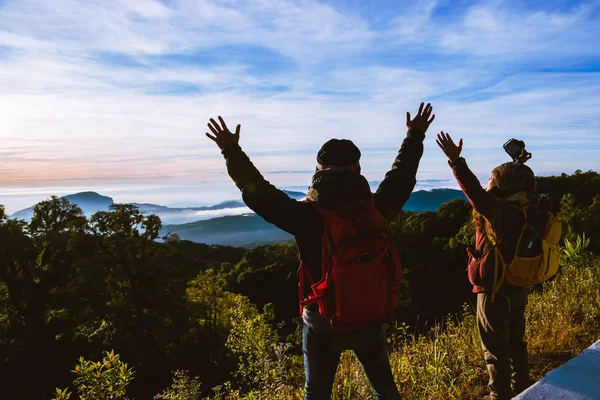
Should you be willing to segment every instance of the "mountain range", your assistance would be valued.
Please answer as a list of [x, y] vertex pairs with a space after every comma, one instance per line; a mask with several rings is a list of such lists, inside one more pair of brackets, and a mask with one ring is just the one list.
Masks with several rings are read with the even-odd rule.
[[[174, 208], [160, 205], [145, 203], [132, 203], [140, 208], [144, 214], [157, 214], [163, 222], [162, 234], [175, 233], [182, 239], [201, 243], [247, 247], [252, 247], [263, 244], [293, 241], [293, 237], [285, 232], [268, 223], [254, 213], [240, 200], [230, 200], [211, 206]], [[466, 200], [462, 191], [451, 189], [435, 189], [428, 191], [422, 190], [413, 192], [403, 209], [415, 212], [434, 211], [442, 204], [456, 198]], [[82, 192], [64, 196], [70, 202], [78, 205], [88, 217], [99, 211], [107, 211], [114, 200], [110, 197], [93, 192]], [[30, 220], [33, 214], [34, 206], [13, 213], [10, 218]], [[306, 193], [295, 191], [284, 191], [291, 197], [298, 200], [305, 198]]]
[[[253, 212], [240, 200], [228, 200], [212, 206], [188, 207], [169, 207], [155, 204], [145, 203], [131, 203], [140, 208], [144, 214], [155, 214], [159, 216], [164, 224], [179, 224], [192, 222], [214, 218], [230, 214], [236, 215]], [[89, 217], [99, 211], [108, 211], [109, 207], [115, 201], [110, 197], [101, 195], [95, 192], [81, 192], [64, 196], [71, 203], [76, 204], [81, 208], [85, 215]], [[35, 205], [18, 211], [9, 216], [12, 218], [21, 219], [28, 221], [32, 218]], [[305, 193], [294, 191], [284, 191], [291, 197], [297, 199], [301, 199], [305, 197]]]

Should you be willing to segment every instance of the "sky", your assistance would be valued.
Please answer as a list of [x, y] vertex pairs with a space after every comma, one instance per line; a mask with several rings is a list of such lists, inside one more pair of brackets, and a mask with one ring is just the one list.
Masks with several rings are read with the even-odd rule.
[[463, 156], [483, 183], [494, 166], [510, 160], [501, 145], [510, 138], [523, 139], [534, 156], [528, 163], [539, 176], [600, 169], [600, 1], [537, 1], [349, 0], [345, 1], [273, 0], [0, 0], [0, 201], [11, 213], [54, 194], [60, 195], [94, 189], [121, 202], [150, 202], [174, 206], [212, 204], [240, 196], [226, 173], [224, 160], [215, 144], [205, 137], [207, 119], [221, 114], [230, 127], [242, 124], [240, 144], [267, 179], [284, 188], [308, 187], [319, 147], [331, 137], [352, 139], [362, 150], [362, 171], [369, 180], [382, 180], [406, 134], [405, 111], [415, 114], [421, 101], [432, 102], [436, 117], [427, 134], [416, 188], [457, 187], [445, 158], [435, 143], [435, 134], [441, 130], [464, 140]]

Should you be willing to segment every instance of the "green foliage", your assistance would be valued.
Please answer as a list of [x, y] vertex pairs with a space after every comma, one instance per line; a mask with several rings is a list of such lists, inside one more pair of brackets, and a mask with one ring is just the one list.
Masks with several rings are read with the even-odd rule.
[[[3, 395], [12, 398], [45, 398], [56, 386], [65, 387], [71, 383], [68, 372], [72, 367], [70, 361], [80, 356], [89, 359], [103, 349], [111, 348], [124, 355], [136, 371], [136, 379], [129, 384], [128, 396], [146, 400], [164, 389], [174, 369], [190, 370], [190, 376], [200, 375], [207, 395], [209, 387], [222, 387], [214, 392], [215, 398], [251, 398], [286, 399], [302, 397], [303, 368], [298, 331], [301, 322], [297, 310], [297, 247], [287, 244], [264, 246], [250, 250], [194, 243], [171, 236], [160, 238], [160, 218], [143, 214], [133, 205], [117, 204], [87, 220], [77, 206], [54, 197], [36, 205], [31, 223], [11, 219], [0, 205], [0, 372], [7, 382], [17, 382], [31, 365], [50, 365], [54, 368], [33, 372], [36, 385], [3, 387]], [[462, 313], [462, 322], [434, 323], [450, 313], [456, 313], [471, 296], [471, 288], [465, 275], [466, 246], [473, 246], [474, 229], [469, 222], [470, 204], [455, 199], [428, 213], [404, 212], [391, 224], [403, 264], [404, 276], [399, 291], [398, 326], [391, 331], [392, 361], [399, 385], [409, 398], [475, 398], [483, 394], [486, 377], [478, 342], [471, 342], [473, 324], [469, 312]], [[598, 324], [597, 271], [587, 257], [600, 251], [600, 176], [594, 172], [577, 172], [572, 175], [538, 178], [539, 192], [550, 194], [554, 210], [565, 225], [564, 266], [554, 281], [545, 283], [545, 291], [531, 295], [529, 324], [542, 335], [530, 334], [535, 375], [556, 364], [552, 354], [572, 354], [592, 339], [592, 325]], [[344, 353], [334, 392], [334, 398], [370, 398], [371, 391], [356, 359], [351, 353]], [[177, 377], [182, 392], [200, 390], [198, 381]], [[69, 390], [55, 396], [69, 397]]]
[[171, 386], [155, 396], [154, 395], [154, 400], [199, 400], [202, 394], [201, 389], [201, 383], [198, 377], [190, 378], [188, 375], [188, 371], [178, 370], [173, 373], [173, 382]]
[[443, 204], [437, 209], [436, 214], [444, 221], [447, 228], [444, 232], [438, 232], [438, 236], [451, 236], [463, 227], [470, 217], [472, 208], [468, 202], [460, 199], [455, 199]]
[[[54, 365], [54, 369], [36, 375], [36, 384], [19, 389], [19, 396], [26, 398], [42, 398], [55, 386], [65, 384], [64, 372], [69, 368], [69, 359], [82, 355], [87, 357], [102, 348], [127, 349], [128, 356], [137, 367], [137, 376], [147, 384], [133, 388], [144, 397], [156, 393], [161, 381], [145, 378], [170, 374], [170, 364], [175, 359], [196, 369], [205, 369], [210, 356], [200, 344], [204, 335], [190, 317], [194, 310], [185, 299], [185, 290], [189, 281], [208, 265], [218, 266], [222, 261], [237, 262], [245, 250], [221, 246], [209, 246], [171, 239], [159, 243], [160, 218], [143, 215], [133, 205], [112, 205], [109, 211], [97, 213], [88, 222], [79, 208], [66, 200], [53, 197], [36, 205], [31, 223], [8, 218], [3, 207], [0, 211], [0, 352], [3, 356], [0, 365], [0, 372], [9, 382], [19, 380], [19, 371], [34, 363]], [[215, 381], [217, 376], [225, 376], [235, 367], [221, 359], [212, 360], [222, 366], [207, 374]], [[226, 358], [225, 340], [227, 336], [225, 331], [214, 350]], [[4, 391], [9, 397], [16, 388], [10, 386]]]
[[597, 258], [586, 265], [564, 265], [556, 278], [544, 284], [544, 291], [531, 295], [527, 311], [528, 330], [531, 359], [541, 370], [534, 370], [535, 377], [539, 378], [550, 369], [554, 368], [564, 360], [549, 360], [550, 365], [543, 364], [554, 354], [564, 354], [571, 356], [577, 353], [598, 339], [598, 326], [600, 326], [600, 292], [597, 287], [600, 280], [600, 259]]
[[600, 252], [600, 174], [593, 171], [583, 172], [578, 170], [572, 175], [563, 174], [559, 176], [549, 177], [537, 177], [538, 187], [538, 192], [550, 195], [551, 207], [564, 225], [564, 238], [574, 241], [577, 235], [585, 232], [591, 238], [590, 249], [596, 252]]
[[[133, 369], [128, 367], [128, 365], [120, 360], [120, 356], [111, 351], [106, 351], [102, 361], [87, 361], [81, 356], [73, 371], [77, 376], [73, 383], [81, 400], [106, 400], [110, 399], [119, 400], [128, 400], [126, 394], [128, 385], [133, 378]], [[70, 395], [65, 394], [65, 391], [62, 391], [62, 398], [68, 399]], [[57, 396], [61, 393], [57, 388]]]
[[279, 322], [284, 321], [288, 324], [279, 332], [289, 334], [293, 328], [291, 320], [298, 315], [297, 310], [297, 294], [298, 248], [293, 245], [283, 243], [274, 245], [261, 246], [247, 251], [239, 262], [224, 272], [227, 277], [229, 290], [246, 296], [260, 309], [269, 303], [274, 303], [275, 321]]
[[[398, 324], [389, 336], [390, 362], [395, 380], [403, 397], [413, 399], [466, 399], [481, 398], [485, 396], [488, 377], [478, 335], [476, 318], [469, 306], [464, 306], [461, 316], [448, 318], [443, 323], [435, 325], [427, 334], [412, 333], [406, 324]], [[534, 381], [543, 377], [546, 373], [580, 352], [596, 340], [600, 321], [600, 293], [596, 287], [600, 279], [600, 259], [594, 263], [584, 268], [564, 267], [555, 280], [544, 283], [543, 291], [530, 293], [526, 316], [528, 322], [526, 337], [528, 341], [532, 376]], [[361, 365], [351, 352], [344, 352], [334, 381], [332, 399], [373, 399], [373, 393]], [[236, 392], [229, 392], [229, 399], [301, 399], [304, 394], [301, 382], [290, 391], [272, 391], [276, 385], [271, 374], [266, 375], [246, 396]], [[221, 399], [222, 391], [210, 399]]]
[[81, 209], [76, 205], [72, 204], [65, 198], [59, 198], [53, 195], [49, 200], [43, 201], [37, 204], [34, 208], [34, 213], [29, 226], [29, 230], [34, 237], [41, 236], [46, 236], [52, 233], [56, 233], [68, 231], [81, 231], [86, 228], [87, 221]]
[[589, 212], [586, 208], [582, 208], [579, 202], [576, 200], [575, 195], [570, 193], [564, 195], [561, 200], [561, 206], [560, 211], [557, 216], [566, 226], [565, 238], [572, 239], [577, 235], [577, 233], [582, 231], [584, 221], [588, 220], [590, 217]]
[[189, 282], [186, 294], [192, 316], [197, 324], [192, 327], [191, 333], [195, 335], [203, 351], [208, 357], [210, 365], [216, 366], [227, 357], [225, 344], [237, 314], [245, 315], [255, 313], [255, 308], [245, 296], [227, 291], [225, 287], [225, 279], [222, 274], [210, 269], [204, 272], [200, 272], [196, 278]]
[[63, 389], [57, 388], [55, 394], [52, 399], [53, 400], [68, 400], [71, 398], [72, 392], [69, 391], [68, 388]]
[[[470, 291], [464, 272], [467, 256], [465, 247], [473, 242], [474, 233], [469, 222], [471, 207], [467, 202], [457, 199], [439, 206], [437, 212], [428, 212], [416, 214], [409, 212], [401, 213], [391, 225], [396, 241], [403, 267], [404, 275], [400, 295], [402, 309], [398, 310], [398, 314], [405, 322], [423, 324], [418, 328], [424, 328], [425, 323], [460, 309], [461, 304], [468, 300]], [[439, 302], [438, 298], [444, 298], [444, 302]], [[430, 296], [434, 292], [437, 296]]]
[[261, 386], [271, 371], [265, 367], [271, 363], [274, 359], [273, 345], [277, 342], [277, 334], [269, 323], [272, 316], [272, 310], [267, 309], [265, 313], [261, 314], [250, 304], [244, 304], [243, 306], [234, 308], [231, 318], [231, 330], [227, 340], [226, 346], [238, 357], [239, 366], [236, 375], [244, 387], [250, 387]]
[[563, 262], [569, 265], [584, 267], [588, 265], [592, 260], [592, 253], [588, 249], [590, 242], [590, 238], [583, 234], [577, 236], [575, 240], [572, 241], [568, 239], [564, 239], [564, 247], [562, 248], [564, 259], [563, 257]]
[[465, 223], [460, 229], [457, 234], [450, 238], [448, 244], [449, 248], [454, 249], [463, 249], [467, 247], [475, 247], [475, 229], [472, 223]]
[[557, 213], [560, 209], [560, 203], [564, 194], [572, 194], [582, 206], [587, 207], [592, 203], [595, 196], [600, 194], [600, 174], [593, 171], [582, 172], [581, 170], [577, 170], [574, 174], [568, 175], [564, 173], [558, 176], [536, 177], [537, 185], [537, 193], [549, 194], [553, 211]]
[[225, 290], [226, 283], [225, 278], [221, 273], [215, 272], [212, 268], [198, 274], [196, 278], [190, 281], [186, 290], [186, 294], [188, 301], [192, 304], [196, 316], [200, 325], [208, 328], [213, 331], [222, 326], [226, 332], [229, 329], [231, 316], [237, 306], [238, 308], [242, 302], [240, 296]]

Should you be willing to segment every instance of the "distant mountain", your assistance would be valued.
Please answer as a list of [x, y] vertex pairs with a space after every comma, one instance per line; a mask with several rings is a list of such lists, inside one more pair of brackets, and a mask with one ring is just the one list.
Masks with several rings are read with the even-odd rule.
[[[230, 200], [211, 206], [174, 208], [148, 203], [132, 203], [141, 209], [144, 214], [157, 214], [164, 223], [163, 234], [170, 232], [176, 233], [183, 239], [209, 244], [230, 245], [234, 246], [251, 247], [262, 244], [283, 242], [293, 240], [292, 236], [268, 223], [253, 213], [241, 200]], [[456, 198], [466, 199], [462, 191], [451, 189], [435, 189], [430, 191], [417, 191], [412, 193], [404, 208], [412, 212], [435, 211], [442, 204]], [[106, 211], [113, 202], [112, 198], [93, 192], [84, 192], [65, 196], [70, 202], [78, 205], [88, 217], [99, 211]], [[33, 214], [33, 206], [10, 215], [14, 218], [30, 220]], [[285, 191], [289, 196], [299, 200], [306, 197], [305, 193], [297, 191]]]
[[[146, 214], [155, 214], [159, 216], [164, 224], [184, 224], [232, 215], [248, 214], [253, 212], [240, 200], [229, 200], [213, 206], [191, 207], [186, 207], [172, 208], [159, 205], [143, 203], [132, 203], [141, 209]], [[305, 198], [307, 194], [296, 191], [283, 191], [289, 196], [298, 200]]]
[[[144, 214], [155, 214], [159, 216], [164, 224], [180, 224], [210, 219], [227, 215], [238, 215], [252, 212], [241, 200], [228, 200], [212, 206], [190, 207], [183, 207], [175, 208], [149, 203], [131, 203], [140, 208]], [[94, 192], [82, 192], [65, 196], [71, 203], [76, 204], [81, 208], [88, 217], [99, 211], [107, 211], [109, 206], [113, 203], [113, 199]], [[34, 206], [18, 211], [11, 215], [12, 218], [30, 220], [33, 215]], [[298, 191], [285, 191], [289, 196], [298, 200], [306, 197], [306, 194]]]
[[403, 209], [409, 211], [417, 212], [430, 211], [436, 211], [440, 205], [457, 198], [467, 201], [467, 199], [462, 190], [450, 189], [434, 189], [432, 190], [421, 190], [413, 192], [409, 198]]
[[[268, 223], [254, 213], [239, 215], [229, 216], [178, 225], [164, 225], [162, 235], [169, 232], [178, 234], [181, 239], [208, 244], [228, 245], [232, 246], [251, 247], [264, 244], [284, 242], [293, 240], [292, 236]], [[412, 193], [404, 208], [412, 212], [435, 211], [442, 204], [456, 198], [467, 200], [462, 191], [451, 189], [436, 189], [431, 191], [418, 191]]]
[[[79, 193], [63, 196], [65, 198], [70, 202], [78, 205], [87, 216], [93, 215], [96, 211], [107, 211], [109, 206], [114, 203], [111, 197], [101, 195], [94, 192], [81, 192]], [[11, 215], [11, 218], [29, 220], [32, 218], [35, 205], [30, 207], [16, 212]]]
[[242, 214], [244, 215], [226, 216], [203, 221], [177, 225], [165, 225], [162, 230], [161, 234], [174, 233], [178, 234], [181, 239], [202, 243], [246, 247], [253, 247], [264, 244], [287, 242], [293, 240], [292, 236], [270, 224], [256, 214]]
[[187, 207], [181, 207], [173, 208], [165, 206], [147, 203], [131, 203], [140, 208], [146, 213], [174, 213], [186, 211], [204, 211], [219, 210], [231, 208], [247, 207], [242, 201], [237, 201], [234, 200], [230, 201], [226, 201], [213, 206]]
[[283, 190], [287, 195], [297, 200], [300, 200], [305, 198], [306, 197], [306, 193], [301, 192], [297, 191]]

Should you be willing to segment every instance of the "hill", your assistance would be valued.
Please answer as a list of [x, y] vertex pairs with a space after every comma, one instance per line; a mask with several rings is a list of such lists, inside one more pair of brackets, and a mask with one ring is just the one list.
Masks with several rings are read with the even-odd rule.
[[[241, 200], [228, 200], [212, 206], [188, 207], [179, 207], [175, 208], [151, 203], [131, 203], [140, 208], [145, 215], [154, 214], [159, 216], [164, 224], [182, 224], [219, 217], [226, 215], [237, 215], [251, 212]], [[84, 214], [88, 217], [99, 211], [107, 211], [109, 206], [115, 202], [112, 198], [91, 191], [67, 195], [63, 197], [82, 208]], [[25, 209], [16, 212], [11, 215], [11, 218], [20, 219], [29, 221], [33, 214], [34, 205]], [[285, 191], [291, 198], [300, 199], [304, 198], [307, 194], [297, 191]]]
[[[258, 245], [293, 241], [292, 236], [268, 223], [258, 216], [252, 213], [229, 216], [183, 224], [168, 224], [163, 227], [162, 234], [175, 233], [182, 239], [202, 243], [234, 246], [251, 247]], [[413, 192], [403, 209], [415, 212], [434, 211], [442, 204], [456, 198], [466, 199], [462, 191], [450, 189], [437, 189], [430, 191], [421, 191]]]
[[[154, 214], [160, 217], [164, 225], [161, 234], [176, 233], [183, 239], [201, 243], [247, 247], [253, 247], [258, 245], [292, 241], [292, 236], [280, 230], [257, 216], [240, 200], [230, 200], [211, 206], [174, 208], [150, 203], [131, 203], [141, 209], [143, 213], [147, 215]], [[464, 195], [461, 190], [445, 189], [436, 189], [429, 191], [420, 190], [412, 193], [404, 208], [412, 212], [435, 211], [441, 204], [456, 198], [465, 199]], [[70, 202], [78, 205], [88, 217], [99, 211], [106, 211], [114, 201], [111, 197], [101, 195], [94, 192], [83, 192], [64, 196]], [[10, 215], [14, 218], [30, 220], [33, 214], [33, 206]], [[298, 200], [305, 198], [307, 194], [297, 191], [285, 191], [289, 196]]]
[[269, 223], [257, 215], [252, 213], [233, 216], [226, 216], [209, 220], [177, 225], [165, 225], [160, 234], [175, 233], [182, 239], [200, 243], [204, 243], [212, 245], [223, 245], [245, 247], [254, 247], [258, 245], [275, 243], [288, 242], [293, 240], [292, 236]]
[[449, 189], [435, 189], [431, 190], [421, 190], [413, 192], [404, 206], [403, 209], [409, 211], [415, 212], [432, 211], [436, 211], [439, 206], [453, 199], [461, 199], [467, 201], [467, 199], [461, 190]]
[[[95, 192], [87, 191], [89, 192], [81, 192], [60, 197], [65, 198], [71, 203], [78, 205], [87, 216], [90, 216], [99, 211], [107, 211], [109, 206], [114, 203], [113, 199], [110, 197], [101, 195]], [[16, 219], [22, 219], [28, 221], [33, 217], [33, 211], [35, 206], [32, 206], [14, 213], [9, 217]]]

